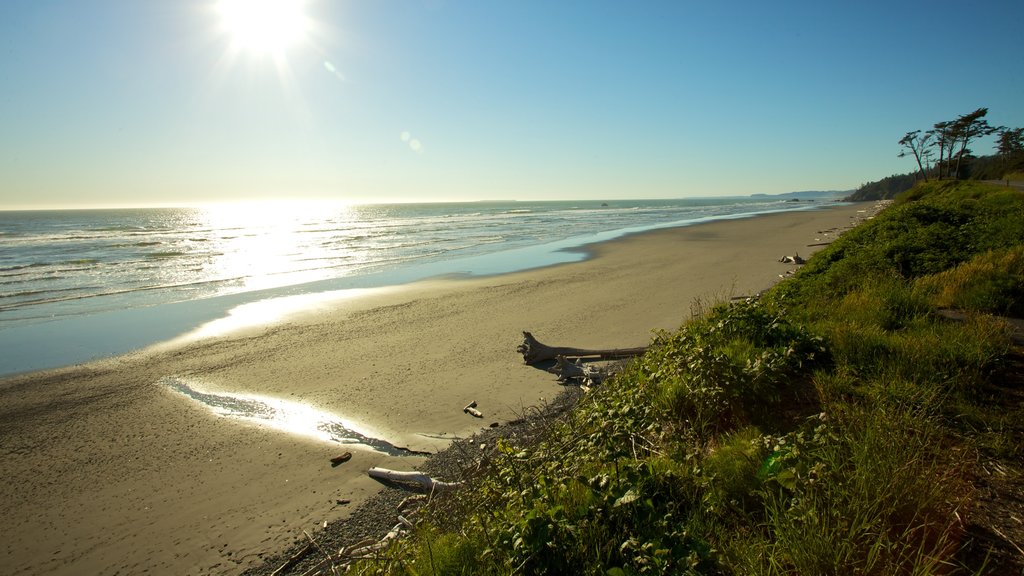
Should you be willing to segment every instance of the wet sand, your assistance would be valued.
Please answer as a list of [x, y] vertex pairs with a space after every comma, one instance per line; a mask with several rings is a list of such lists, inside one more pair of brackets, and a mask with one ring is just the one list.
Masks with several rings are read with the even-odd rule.
[[[290, 313], [225, 332], [208, 331], [118, 358], [0, 380], [0, 513], [4, 517], [0, 565], [17, 574], [137, 573], [236, 574], [327, 522], [344, 517], [379, 487], [365, 473], [372, 466], [411, 470], [425, 457], [398, 450], [384, 452], [365, 445], [346, 445], [216, 413], [203, 401], [254, 411], [253, 398], [295, 402], [334, 417], [372, 443], [431, 453], [494, 422], [508, 422], [561, 389], [550, 374], [523, 364], [515, 350], [525, 329], [547, 344], [586, 347], [646, 346], [654, 329], [674, 329], [690, 317], [693, 303], [719, 301], [768, 288], [793, 266], [777, 262], [782, 255], [808, 256], [840, 232], [871, 213], [871, 204], [783, 213], [645, 233], [589, 247], [594, 257], [584, 262], [486, 278], [432, 280], [396, 288], [301, 299]], [[464, 414], [462, 408], [475, 399], [483, 420]], [[329, 459], [350, 450], [353, 458], [334, 468]], [[318, 416], [301, 412], [297, 420], [307, 422]]]

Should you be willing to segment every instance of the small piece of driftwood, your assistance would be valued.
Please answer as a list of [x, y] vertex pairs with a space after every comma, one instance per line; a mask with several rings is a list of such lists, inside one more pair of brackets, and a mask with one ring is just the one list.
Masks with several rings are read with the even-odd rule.
[[339, 551], [339, 556], [342, 556], [354, 559], [358, 559], [372, 553], [377, 552], [385, 548], [402, 533], [403, 524], [399, 523], [394, 526], [382, 539], [371, 544], [367, 544], [357, 547], [344, 548]]
[[346, 462], [352, 458], [351, 452], [346, 452], [330, 459], [331, 461], [332, 467], [336, 467], [341, 464]]
[[596, 357], [602, 359], [615, 359], [633, 357], [646, 353], [647, 347], [615, 349], [586, 349], [570, 347], [556, 347], [545, 345], [534, 338], [530, 332], [523, 331], [524, 341], [517, 347], [517, 351], [522, 355], [525, 363], [532, 364], [555, 359], [559, 356], [576, 358], [589, 357]]
[[786, 263], [796, 264], [800, 265], [805, 263], [805, 260], [797, 254], [793, 256], [786, 255], [780, 258], [779, 262]]
[[398, 512], [403, 512], [405, 508], [413, 505], [414, 504], [421, 503], [425, 501], [427, 497], [423, 494], [417, 494], [415, 495], [411, 495], [405, 498], [401, 501], [397, 507]]
[[477, 403], [475, 400], [463, 408], [464, 413], [466, 413], [478, 418], [483, 418], [483, 414], [478, 410], [476, 409]]
[[417, 472], [396, 471], [377, 467], [369, 468], [368, 475], [376, 480], [406, 486], [418, 486], [420, 491], [428, 493], [449, 490], [458, 488], [462, 486], [463, 482], [449, 482], [437, 480], [423, 473]]

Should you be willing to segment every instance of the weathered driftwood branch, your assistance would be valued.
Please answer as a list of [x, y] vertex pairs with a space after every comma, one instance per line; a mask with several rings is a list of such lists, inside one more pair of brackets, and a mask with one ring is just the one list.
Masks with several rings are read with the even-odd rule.
[[[367, 538], [353, 544], [343, 547], [335, 554], [325, 551], [307, 531], [303, 530], [308, 540], [305, 546], [274, 571], [271, 576], [277, 576], [292, 568], [313, 550], [317, 550], [325, 557], [305, 572], [301, 576], [313, 576], [327, 573], [336, 574], [338, 569], [348, 569], [351, 564], [358, 560], [367, 560], [377, 558], [395, 540], [415, 528], [415, 524], [411, 519], [417, 514], [418, 510], [403, 513], [403, 509], [428, 498], [424, 493], [407, 497], [398, 505], [397, 523], [382, 539]], [[386, 471], [390, 473], [403, 475], [408, 473]]]
[[293, 555], [283, 564], [271, 573], [271, 576], [278, 576], [296, 565], [301, 560], [312, 550], [314, 546], [312, 542], [307, 542], [305, 546]]
[[382, 539], [374, 543], [351, 549], [342, 549], [339, 554], [356, 559], [356, 558], [379, 551], [385, 548], [402, 533], [403, 524], [399, 523], [394, 526]]
[[646, 352], [647, 347], [615, 349], [585, 349], [570, 347], [556, 347], [545, 345], [534, 338], [531, 333], [523, 331], [524, 341], [517, 347], [517, 351], [522, 355], [525, 363], [534, 364], [562, 356], [575, 358], [588, 357], [597, 357], [601, 359], [614, 359], [638, 356]]
[[[403, 518], [399, 517], [400, 523], [394, 526], [381, 540], [365, 539], [350, 546], [341, 548], [337, 554], [333, 556], [325, 552], [326, 558], [305, 572], [302, 576], [311, 576], [323, 573], [324, 569], [331, 568], [332, 575], [337, 568], [346, 568], [353, 562], [357, 560], [370, 559], [376, 554], [386, 548], [403, 533]], [[286, 565], [278, 569], [275, 573], [291, 567]]]
[[483, 418], [483, 414], [478, 410], [476, 409], [477, 403], [475, 400], [463, 408], [464, 413], [466, 413], [478, 418]]
[[796, 264], [801, 265], [805, 263], [805, 260], [797, 254], [793, 256], [786, 255], [780, 258], [779, 262], [786, 263]]
[[571, 380], [577, 380], [586, 385], [591, 386], [600, 384], [605, 377], [604, 372], [592, 366], [581, 364], [578, 359], [577, 362], [571, 362], [564, 356], [558, 356], [556, 359], [556, 365], [547, 370], [557, 376], [559, 382], [567, 382]]
[[421, 490], [428, 493], [454, 489], [462, 486], [463, 482], [447, 482], [434, 479], [422, 473], [417, 472], [395, 471], [383, 468], [373, 467], [368, 470], [369, 476], [379, 481], [391, 482], [406, 485], [418, 485]]
[[405, 498], [401, 501], [397, 507], [398, 512], [403, 512], [406, 507], [418, 503], [425, 501], [427, 497], [423, 494], [418, 494], [416, 495], [411, 495]]

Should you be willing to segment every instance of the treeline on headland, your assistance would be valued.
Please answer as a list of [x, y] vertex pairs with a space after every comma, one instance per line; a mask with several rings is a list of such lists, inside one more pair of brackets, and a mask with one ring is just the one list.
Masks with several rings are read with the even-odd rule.
[[999, 316], [1024, 314], [1024, 194], [981, 182], [944, 180], [921, 183], [876, 216], [848, 232], [810, 259], [798, 272], [758, 298], [718, 305], [674, 332], [658, 333], [649, 351], [609, 381], [587, 393], [574, 410], [538, 441], [523, 445], [503, 441], [483, 472], [461, 489], [434, 499], [410, 537], [358, 565], [361, 574], [935, 574], [1020, 573], [1024, 563], [1014, 547], [1024, 537], [1024, 526], [1006, 522], [1006, 493], [1018, 490], [1024, 446], [1024, 405], [1019, 398], [1021, 352], [1012, 345], [1012, 327]]
[[[1024, 127], [1014, 128], [991, 126], [987, 120], [988, 108], [980, 108], [970, 113], [962, 115], [953, 120], [936, 122], [930, 130], [914, 130], [906, 133], [898, 142], [900, 149], [899, 156], [913, 158], [917, 167], [916, 171], [887, 177], [880, 180], [864, 184], [849, 196], [846, 200], [857, 201], [891, 199], [900, 193], [910, 189], [918, 181], [953, 179], [998, 180], [1011, 178], [1017, 181], [1024, 178]], [[969, 147], [972, 141], [991, 135], [997, 135], [995, 155], [975, 156]]]

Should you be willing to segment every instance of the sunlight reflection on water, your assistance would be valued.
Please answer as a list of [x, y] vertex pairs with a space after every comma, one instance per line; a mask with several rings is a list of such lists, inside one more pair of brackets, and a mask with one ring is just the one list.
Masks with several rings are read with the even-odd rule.
[[[343, 205], [279, 202], [250, 202], [208, 207], [196, 214], [206, 229], [220, 232], [211, 237], [212, 246], [206, 246], [209, 259], [204, 266], [204, 274], [209, 278], [235, 279], [248, 291], [305, 283], [337, 276], [337, 266], [355, 267], [366, 256], [359, 251], [338, 247], [339, 229], [320, 220], [317, 216], [330, 222], [347, 222], [355, 218], [349, 207]], [[340, 232], [344, 232], [348, 226], [342, 224]]]
[[249, 395], [218, 394], [202, 392], [193, 384], [179, 377], [163, 377], [159, 383], [179, 393], [205, 405], [218, 415], [238, 418], [294, 434], [312, 437], [323, 441], [361, 445], [392, 456], [406, 456], [423, 454], [404, 448], [395, 446], [381, 439], [370, 437], [359, 431], [350, 423], [334, 415], [301, 403], [273, 398]]
[[271, 297], [238, 305], [228, 310], [226, 316], [206, 323], [182, 337], [189, 340], [221, 336], [243, 329], [255, 327], [264, 327], [298, 313], [307, 314], [318, 309], [334, 306], [343, 301], [348, 301], [372, 294], [382, 294], [395, 291], [395, 287], [363, 289], [356, 288], [326, 292]]

